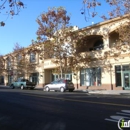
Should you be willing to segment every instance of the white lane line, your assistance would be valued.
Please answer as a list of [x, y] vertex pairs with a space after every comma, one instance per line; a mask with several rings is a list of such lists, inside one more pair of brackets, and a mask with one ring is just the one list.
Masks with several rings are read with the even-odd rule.
[[116, 114], [123, 115], [125, 115], [129, 117], [130, 115], [130, 114], [117, 112]]
[[116, 122], [117, 123], [119, 121], [115, 120], [106, 118], [105, 120], [107, 121]]
[[126, 116], [114, 115], [110, 116], [111, 119], [120, 120], [122, 118], [129, 118]]
[[121, 112], [116, 112], [116, 115], [112, 115], [108, 118], [105, 118], [106, 121], [114, 122], [118, 122], [121, 118], [126, 118], [130, 119], [130, 110], [121, 110]]
[[121, 110], [121, 111], [126, 113], [130, 113], [130, 110]]

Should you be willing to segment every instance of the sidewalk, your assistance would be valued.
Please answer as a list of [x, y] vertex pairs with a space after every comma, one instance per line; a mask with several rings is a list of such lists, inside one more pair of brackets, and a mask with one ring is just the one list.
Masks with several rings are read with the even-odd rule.
[[76, 92], [83, 92], [91, 94], [103, 94], [106, 95], [104, 94], [115, 95], [130, 95], [130, 90], [73, 90]]
[[[107, 95], [105, 94], [112, 95], [129, 95], [130, 97], [130, 90], [81, 90], [77, 89], [79, 90], [74, 90], [74, 92], [78, 92], [92, 94], [102, 94]], [[36, 87], [35, 89], [37, 90], [41, 90], [44, 88], [40, 87]], [[0, 87], [7, 88], [11, 88], [8, 86], [0, 85]]]

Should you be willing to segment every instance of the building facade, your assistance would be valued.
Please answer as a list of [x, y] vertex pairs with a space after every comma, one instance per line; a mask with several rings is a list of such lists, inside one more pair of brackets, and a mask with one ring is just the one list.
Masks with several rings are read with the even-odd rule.
[[[76, 30], [82, 33], [86, 32], [86, 36], [83, 37], [83, 42], [82, 46], [78, 47], [77, 50], [78, 53], [82, 53], [83, 56], [87, 54], [87, 57], [91, 57], [91, 61], [87, 62], [83, 64], [82, 62], [80, 63], [82, 67], [75, 73], [70, 70], [68, 72], [64, 73], [63, 74], [63, 78], [70, 79], [75, 85], [75, 89], [96, 89], [117, 90], [130, 89], [130, 62], [129, 51], [121, 51], [127, 47], [129, 49], [129, 45], [125, 44], [123, 45], [121, 50], [118, 51], [114, 46], [115, 44], [119, 39], [119, 35], [117, 31], [116, 30], [122, 25], [126, 25], [127, 22], [129, 22], [128, 18], [124, 16], [124, 17], [117, 18], [113, 19], [84, 28]], [[24, 77], [29, 79], [29, 80], [34, 82], [37, 83], [37, 87], [42, 87], [46, 84], [61, 77], [62, 76], [58, 73], [54, 71], [57, 66], [55, 63], [53, 63], [52, 59], [47, 59], [41, 60], [39, 57], [39, 53], [34, 51], [30, 52], [31, 53], [27, 53], [25, 57], [29, 60], [22, 65], [26, 66], [27, 62], [28, 63], [33, 65], [32, 69], [27, 73], [20, 73], [16, 71], [18, 71], [18, 67], [16, 63], [18, 64], [18, 59], [21, 57], [18, 55], [15, 54], [17, 53], [7, 54], [4, 58], [6, 62], [5, 63], [5, 69], [7, 70], [3, 75], [2, 79], [4, 79], [4, 84], [9, 84], [13, 81], [20, 77]], [[31, 46], [27, 48], [24, 49], [28, 50]], [[25, 71], [27, 71], [26, 68]]]

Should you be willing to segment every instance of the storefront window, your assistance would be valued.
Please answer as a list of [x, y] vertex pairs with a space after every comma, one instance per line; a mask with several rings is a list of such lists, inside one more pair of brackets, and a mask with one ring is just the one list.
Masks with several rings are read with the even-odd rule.
[[101, 86], [101, 68], [97, 67], [99, 68], [90, 68], [82, 69], [80, 75], [80, 82], [81, 86]]
[[128, 64], [124, 65], [121, 65], [123, 66], [119, 65], [115, 66], [115, 73], [116, 87], [120, 87], [120, 86], [124, 87], [124, 89], [130, 88], [130, 77], [129, 79], [130, 75], [130, 65]]
[[122, 67], [123, 71], [129, 71], [130, 69], [129, 65], [123, 65]]

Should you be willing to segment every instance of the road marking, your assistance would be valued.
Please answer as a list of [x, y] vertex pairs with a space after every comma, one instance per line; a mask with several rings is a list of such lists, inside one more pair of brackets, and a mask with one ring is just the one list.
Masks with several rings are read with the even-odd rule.
[[109, 103], [101, 102], [88, 101], [84, 100], [86, 101], [81, 100], [71, 99], [62, 98], [54, 97], [50, 97], [42, 95], [40, 96], [41, 95], [30, 94], [29, 92], [29, 95], [24, 93], [23, 95], [34, 96], [38, 97], [42, 97], [50, 99], [62, 100], [67, 101], [79, 102], [86, 103], [97, 104], [104, 105], [117, 106], [126, 107], [130, 107], [130, 105], [122, 104]]
[[122, 113], [118, 112], [116, 113], [122, 115], [130, 116], [130, 114], [126, 113]]
[[126, 113], [130, 113], [130, 110], [121, 110], [121, 111]]
[[104, 120], [114, 122], [118, 123], [117, 122], [119, 121], [112, 119], [105, 118], [107, 119]]
[[121, 110], [121, 112], [116, 112], [116, 115], [111, 115], [110, 118], [105, 118], [106, 121], [114, 122], [118, 122], [119, 120], [123, 118], [127, 118], [130, 119], [130, 110]]

